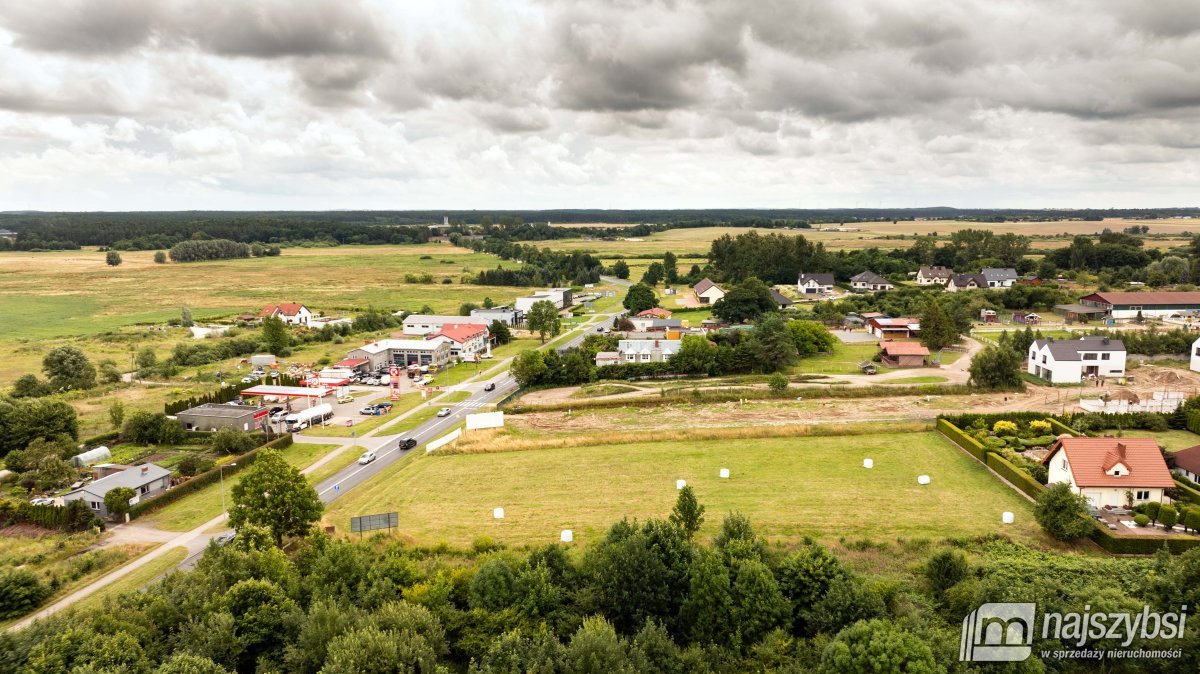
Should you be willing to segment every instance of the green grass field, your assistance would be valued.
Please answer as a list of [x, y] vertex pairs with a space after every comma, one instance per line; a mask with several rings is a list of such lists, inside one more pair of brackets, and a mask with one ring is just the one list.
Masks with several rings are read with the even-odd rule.
[[[144, 517], [139, 521], [170, 531], [188, 531], [221, 514], [221, 483], [219, 482], [199, 490], [193, 494]], [[299, 469], [303, 469], [340, 445], [297, 443], [282, 451], [288, 464]], [[240, 474], [226, 475], [224, 483], [226, 507], [230, 505], [230, 490], [240, 479]]]
[[[425, 543], [464, 544], [483, 534], [510, 544], [536, 544], [557, 541], [560, 529], [573, 529], [578, 543], [594, 543], [613, 522], [625, 517], [663, 517], [670, 511], [676, 496], [675, 479], [684, 479], [694, 487], [708, 514], [701, 536], [713, 535], [727, 511], [746, 513], [767, 538], [795, 542], [807, 535], [829, 540], [841, 537], [893, 540], [897, 537], [934, 539], [1002, 532], [1019, 539], [1040, 538], [1029, 503], [939, 436], [929, 432], [771, 439], [742, 443], [714, 441], [605, 446], [484, 454], [422, 456], [391, 467], [332, 505], [324, 519], [342, 529], [353, 513], [399, 510], [403, 533]], [[1001, 511], [1017, 512], [1017, 524], [1006, 527], [1000, 523]], [[491, 519], [494, 507], [506, 508], [505, 520]], [[932, 485], [917, 485], [918, 474], [932, 475]], [[721, 467], [732, 469], [732, 479], [717, 479]], [[860, 467], [865, 456], [875, 459], [874, 470]]]
[[1174, 452], [1194, 446], [1200, 445], [1200, 436], [1189, 431], [1183, 430], [1152, 431], [1124, 429], [1107, 429], [1101, 433], [1109, 435], [1119, 435], [1125, 437], [1135, 437], [1140, 438], [1147, 437], [1157, 439], [1160, 445], [1170, 452]]
[[788, 371], [792, 374], [861, 374], [859, 363], [869, 360], [879, 352], [878, 344], [872, 342], [862, 343], [844, 343], [838, 340], [835, 344], [832, 352], [803, 359]]

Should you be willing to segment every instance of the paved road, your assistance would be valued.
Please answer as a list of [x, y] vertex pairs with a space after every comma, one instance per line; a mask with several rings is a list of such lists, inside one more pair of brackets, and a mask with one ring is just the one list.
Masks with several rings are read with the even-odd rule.
[[[435, 418], [408, 432], [387, 434], [387, 428], [425, 407], [418, 407], [378, 428], [328, 453], [325, 458], [313, 464], [305, 472], [318, 469], [327, 459], [343, 452], [368, 447], [377, 449], [378, 459], [364, 466], [354, 463], [315, 486], [323, 503], [332, 502], [413, 451], [423, 451], [426, 444], [457, 426], [465, 415], [497, 402], [519, 388], [506, 370], [488, 380], [470, 380], [452, 389], [471, 391], [471, 396], [463, 402], [438, 404], [436, 397], [429, 404], [451, 408], [450, 416]], [[125, 576], [178, 546], [185, 547], [190, 554], [179, 566], [183, 569], [193, 568], [211, 538], [220, 532], [227, 515], [222, 514], [189, 531], [162, 535], [163, 545], [9, 627], [7, 631], [21, 629], [36, 620], [53, 614]], [[607, 324], [615, 316], [625, 314], [623, 308], [595, 315], [584, 321], [578, 333], [557, 349], [562, 350], [575, 347], [600, 324]], [[401, 452], [397, 445], [405, 438], [417, 438], [417, 447]], [[296, 441], [329, 443], [330, 437], [310, 438], [300, 435]], [[633, 285], [626, 281], [606, 277], [604, 281], [623, 286]], [[494, 391], [483, 390], [488, 383], [495, 383]]]

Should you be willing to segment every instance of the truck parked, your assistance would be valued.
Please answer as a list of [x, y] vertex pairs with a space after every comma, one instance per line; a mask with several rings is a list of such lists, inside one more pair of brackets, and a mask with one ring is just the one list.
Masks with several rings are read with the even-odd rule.
[[304, 429], [316, 423], [328, 420], [334, 416], [333, 406], [326, 403], [307, 409], [298, 411], [285, 417], [284, 420], [288, 432], [296, 432]]

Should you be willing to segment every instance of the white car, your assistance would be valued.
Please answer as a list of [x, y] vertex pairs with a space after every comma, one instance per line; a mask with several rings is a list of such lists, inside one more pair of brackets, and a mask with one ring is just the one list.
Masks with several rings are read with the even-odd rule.
[[448, 407], [444, 407], [439, 409], [437, 413], [437, 417], [448, 417], [451, 413], [451, 409]]
[[270, 421], [274, 423], [278, 423], [282, 422], [289, 413], [286, 411], [281, 411], [274, 414], [270, 417]]
[[357, 463], [361, 465], [365, 465], [370, 463], [377, 459], [377, 456], [374, 450], [369, 450], [364, 453], [357, 459]]

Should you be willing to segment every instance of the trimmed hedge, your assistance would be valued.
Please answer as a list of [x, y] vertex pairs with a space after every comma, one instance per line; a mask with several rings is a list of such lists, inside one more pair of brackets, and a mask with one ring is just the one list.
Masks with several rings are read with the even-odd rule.
[[1047, 417], [1045, 420], [1049, 422], [1052, 430], [1056, 435], [1067, 434], [1077, 437], [1082, 434], [1065, 424], [1056, 417]]
[[959, 428], [943, 418], [938, 418], [935, 428], [955, 444], [965, 450], [981, 462], [986, 462], [986, 456], [987, 452], [984, 446], [975, 439], [967, 434]]
[[[215, 467], [188, 480], [147, 501], [136, 504], [130, 508], [129, 514], [131, 519], [156, 511], [188, 495], [220, 480], [221, 476], [221, 467]], [[235, 474], [253, 463], [260, 451], [270, 448], [282, 450], [293, 445], [293, 437], [289, 434], [262, 445], [241, 455], [236, 458], [237, 465], [231, 468], [231, 475]]]
[[1176, 478], [1175, 480], [1176, 488], [1186, 500], [1190, 501], [1191, 503], [1200, 504], [1200, 491]]
[[1186, 429], [1194, 433], [1200, 434], [1200, 411], [1193, 410], [1185, 411], [1186, 423]]
[[1163, 548], [1164, 543], [1167, 544], [1171, 553], [1178, 554], [1193, 548], [1200, 546], [1200, 538], [1173, 536], [1144, 536], [1140, 535], [1122, 536], [1117, 536], [1098, 522], [1093, 521], [1094, 525], [1093, 532], [1088, 537], [1106, 551], [1115, 554], [1153, 555]]
[[[1050, 420], [1053, 429], [1056, 420], [1062, 427], [1064, 420], [1068, 425], [1072, 415], [1061, 417], [1039, 412], [998, 412], [994, 413], [969, 413], [957, 415], [945, 415], [941, 417], [948, 420], [952, 424], [961, 428], [971, 427], [977, 420], [983, 420], [987, 428], [992, 428], [997, 421], [1013, 421], [1019, 424], [1037, 420]], [[1061, 431], [1076, 434], [1074, 431]]]
[[990, 468], [1002, 476], [1015, 487], [1035, 500], [1045, 488], [1042, 484], [1035, 480], [1027, 473], [1014, 465], [998, 453], [988, 452], [985, 463]]
[[83, 439], [80, 443], [87, 447], [92, 447], [102, 445], [108, 445], [115, 442], [119, 437], [119, 431], [113, 431], [111, 432], [102, 434]]
[[0, 499], [0, 526], [7, 526], [13, 524], [32, 524], [48, 529], [64, 531], [84, 531], [98, 526], [103, 530], [105, 525], [82, 500], [73, 500], [63, 506], [51, 505], [34, 505], [23, 501], [17, 502]]

